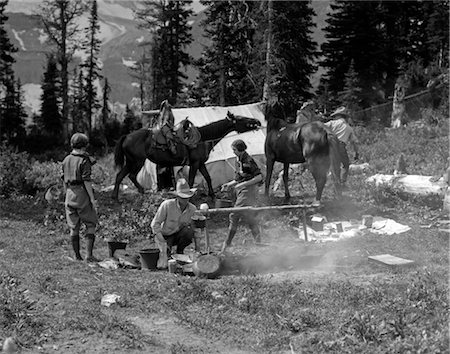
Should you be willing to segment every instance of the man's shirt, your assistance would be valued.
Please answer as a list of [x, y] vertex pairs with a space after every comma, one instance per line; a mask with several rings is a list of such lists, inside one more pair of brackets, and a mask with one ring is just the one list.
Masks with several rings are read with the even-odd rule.
[[151, 223], [152, 231], [156, 234], [160, 232], [165, 236], [171, 235], [175, 233], [180, 230], [182, 226], [191, 224], [191, 218], [194, 214], [197, 209], [192, 203], [188, 203], [184, 211], [182, 211], [179, 204], [177, 199], [170, 199], [161, 203]]
[[345, 143], [346, 144], [350, 143], [348, 142], [353, 142], [357, 143], [358, 141], [354, 133], [353, 128], [342, 118], [338, 118], [340, 119], [331, 120], [325, 123], [324, 123], [336, 136], [340, 141]]

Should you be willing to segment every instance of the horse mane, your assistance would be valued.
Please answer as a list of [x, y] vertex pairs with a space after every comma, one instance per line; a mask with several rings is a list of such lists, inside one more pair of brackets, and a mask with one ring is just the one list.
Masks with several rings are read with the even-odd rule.
[[265, 118], [267, 122], [267, 131], [278, 130], [282, 127], [287, 125], [286, 118], [287, 118], [283, 104], [278, 101], [271, 102], [267, 102], [265, 105], [263, 110]]
[[222, 137], [226, 135], [232, 124], [227, 118], [214, 122], [201, 127], [197, 127], [201, 135], [201, 140], [204, 141], [214, 140]]

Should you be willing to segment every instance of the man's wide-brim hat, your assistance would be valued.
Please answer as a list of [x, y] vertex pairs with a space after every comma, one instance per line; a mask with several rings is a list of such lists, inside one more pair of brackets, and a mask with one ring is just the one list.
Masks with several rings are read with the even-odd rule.
[[181, 198], [189, 198], [193, 196], [197, 189], [195, 188], [191, 188], [185, 179], [179, 179], [177, 182], [176, 189], [174, 193], [177, 196]]
[[349, 113], [346, 107], [338, 107], [330, 116], [331, 118], [341, 116], [348, 117]]

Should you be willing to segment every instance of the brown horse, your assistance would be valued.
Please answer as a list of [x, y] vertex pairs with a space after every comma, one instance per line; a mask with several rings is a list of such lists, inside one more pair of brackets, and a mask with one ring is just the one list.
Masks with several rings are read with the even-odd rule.
[[176, 144], [177, 153], [175, 154], [168, 150], [166, 145], [155, 145], [153, 139], [157, 135], [158, 129], [141, 129], [121, 137], [117, 143], [115, 149], [115, 165], [121, 169], [116, 176], [115, 186], [112, 197], [117, 200], [118, 196], [119, 186], [123, 179], [128, 175], [130, 179], [142, 194], [145, 190], [140, 186], [136, 179], [137, 174], [143, 166], [146, 158], [161, 166], [170, 167], [183, 165], [189, 160], [189, 185], [192, 187], [197, 171], [200, 171], [208, 185], [208, 192], [209, 196], [214, 197], [214, 192], [212, 187], [211, 178], [208, 172], [205, 164], [213, 147], [224, 137], [229, 133], [233, 131], [242, 133], [256, 129], [262, 125], [257, 119], [234, 115], [228, 111], [226, 118], [198, 128], [201, 137], [200, 142], [193, 148], [187, 148], [187, 146], [181, 143]]
[[314, 204], [320, 204], [322, 194], [326, 181], [330, 164], [335, 187], [335, 191], [339, 196], [340, 192], [340, 181], [339, 177], [340, 163], [338, 149], [338, 140], [325, 126], [322, 122], [316, 121], [303, 124], [287, 124], [285, 121], [285, 116], [283, 108], [279, 102], [271, 105], [267, 104], [265, 108], [265, 118], [267, 122], [267, 130], [265, 144], [265, 151], [267, 171], [266, 170], [265, 193], [267, 198], [269, 195], [269, 187], [275, 161], [284, 163], [283, 180], [285, 188], [285, 199], [287, 202], [290, 198], [290, 194], [288, 188], [288, 180], [289, 164], [294, 163], [294, 164], [308, 162], [309, 168], [315, 180], [316, 186], [316, 195]]

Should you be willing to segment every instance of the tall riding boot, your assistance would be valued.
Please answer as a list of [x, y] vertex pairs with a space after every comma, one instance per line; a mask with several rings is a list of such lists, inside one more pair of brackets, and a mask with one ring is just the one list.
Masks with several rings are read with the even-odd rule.
[[83, 260], [83, 259], [80, 253], [80, 240], [79, 235], [72, 235], [71, 238], [72, 247], [74, 251], [76, 260]]
[[222, 246], [221, 252], [224, 252], [226, 248], [230, 246], [233, 239], [238, 229], [230, 228], [228, 232], [228, 234], [227, 238], [224, 242]]
[[87, 234], [86, 237], [87, 244], [86, 257], [86, 261], [89, 262], [95, 262], [99, 261], [93, 256], [93, 251], [95, 240], [95, 235], [93, 234]]

